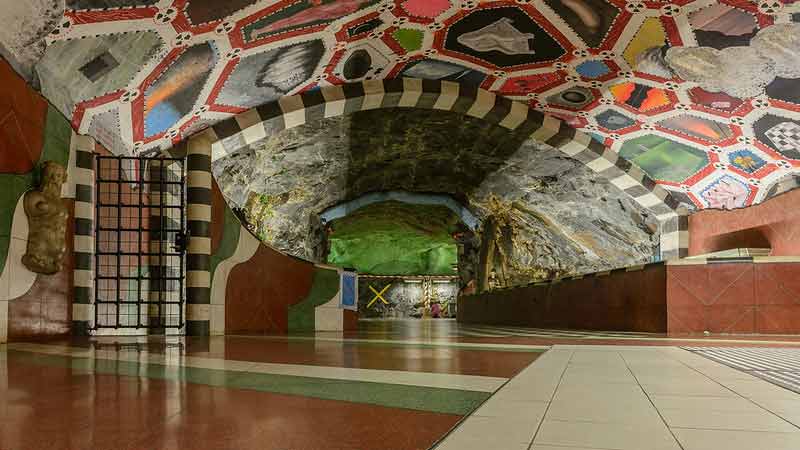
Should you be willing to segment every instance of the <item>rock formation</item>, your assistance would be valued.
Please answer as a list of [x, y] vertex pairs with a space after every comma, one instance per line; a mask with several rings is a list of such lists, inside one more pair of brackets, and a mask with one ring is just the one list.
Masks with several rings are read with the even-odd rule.
[[656, 219], [602, 177], [554, 149], [476, 119], [449, 112], [396, 109], [361, 112], [350, 116], [321, 120], [284, 131], [215, 162], [213, 171], [224, 194], [233, 207], [241, 207], [264, 241], [287, 253], [312, 260], [321, 257], [318, 214], [327, 208], [371, 192], [397, 190], [450, 195], [470, 209], [483, 223], [482, 230], [460, 238], [459, 272], [464, 285], [483, 274], [495, 287], [517, 285], [561, 275], [585, 273], [650, 262], [658, 252], [658, 225]]

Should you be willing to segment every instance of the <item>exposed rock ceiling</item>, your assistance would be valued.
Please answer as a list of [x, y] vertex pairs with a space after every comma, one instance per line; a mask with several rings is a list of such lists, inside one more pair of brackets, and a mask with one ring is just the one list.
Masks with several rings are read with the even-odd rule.
[[214, 162], [213, 173], [230, 204], [239, 209], [262, 239], [276, 248], [296, 256], [319, 261], [325, 258], [324, 226], [317, 216], [326, 209], [369, 193], [400, 190], [421, 193], [447, 194], [471, 210], [480, 222], [491, 218], [492, 227], [481, 226], [471, 251], [461, 257], [459, 270], [467, 270], [465, 281], [475, 277], [475, 268], [481, 263], [480, 248], [487, 248], [501, 285], [519, 284], [569, 273], [584, 273], [650, 262], [658, 252], [658, 221], [597, 173], [559, 152], [502, 128], [455, 112], [409, 109], [365, 111], [342, 117], [319, 120], [283, 131]]
[[669, 2], [630, 0], [281, 0], [277, 1], [147, 0], [32, 0], [24, 2], [3, 0], [4, 30], [0, 32], [3, 52], [24, 75], [38, 74], [43, 92], [82, 132], [92, 134], [118, 154], [169, 146], [208, 125], [261, 103], [327, 84], [397, 76], [453, 80], [481, 87], [567, 119], [571, 125], [588, 132], [645, 170], [651, 177], [697, 208], [736, 208], [764, 200], [772, 185], [800, 170], [800, 1], [688, 0]]

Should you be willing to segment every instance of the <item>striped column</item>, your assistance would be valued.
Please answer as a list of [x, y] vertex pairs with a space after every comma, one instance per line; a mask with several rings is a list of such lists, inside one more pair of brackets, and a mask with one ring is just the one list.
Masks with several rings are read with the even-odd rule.
[[74, 255], [74, 270], [73, 279], [74, 283], [72, 313], [72, 335], [89, 335], [94, 319], [93, 303], [94, 299], [94, 232], [95, 200], [94, 189], [95, 185], [94, 156], [95, 140], [88, 136], [73, 134], [72, 143], [74, 154], [74, 166], [70, 168], [75, 186], [73, 251]]
[[661, 261], [667, 261], [687, 257], [689, 248], [688, 211], [680, 207], [675, 213], [659, 216], [661, 224], [661, 236], [660, 245]]
[[186, 265], [187, 269], [186, 280], [187, 288], [186, 335], [205, 336], [210, 334], [210, 271], [211, 237], [210, 233], [212, 193], [211, 156], [212, 144], [216, 139], [209, 130], [191, 137], [187, 146], [187, 228], [189, 236]]

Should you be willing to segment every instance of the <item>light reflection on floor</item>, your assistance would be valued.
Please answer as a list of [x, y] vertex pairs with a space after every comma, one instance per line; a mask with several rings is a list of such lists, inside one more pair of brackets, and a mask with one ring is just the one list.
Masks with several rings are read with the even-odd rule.
[[0, 349], [0, 449], [103, 448], [326, 449], [426, 449], [447, 434], [455, 425], [554, 344], [737, 346], [800, 346], [798, 338], [757, 336], [704, 338], [632, 333], [584, 332], [464, 325], [446, 319], [361, 321], [358, 332], [275, 336], [105, 338], [10, 344]]

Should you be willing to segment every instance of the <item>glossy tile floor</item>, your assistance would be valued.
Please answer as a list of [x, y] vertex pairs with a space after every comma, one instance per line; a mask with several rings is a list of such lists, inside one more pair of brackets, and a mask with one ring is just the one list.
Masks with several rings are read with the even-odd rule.
[[[794, 450], [800, 449], [800, 395], [686, 350], [674, 347], [608, 346], [579, 346], [557, 345], [505, 385], [469, 417], [438, 446], [438, 450], [508, 449], [527, 450]], [[800, 354], [796, 350], [791, 357], [800, 360]]]
[[799, 449], [800, 395], [676, 346], [748, 348], [770, 346], [800, 352], [800, 339], [763, 337], [696, 339], [645, 334], [560, 331], [499, 327], [460, 326], [451, 320], [412, 321], [363, 321], [356, 333], [284, 336], [189, 338], [109, 338], [0, 345], [0, 449], [235, 449], [326, 450], [477, 449], [532, 448], [538, 450], [602, 449], [736, 449], [758, 432], [763, 439], [749, 450]]

